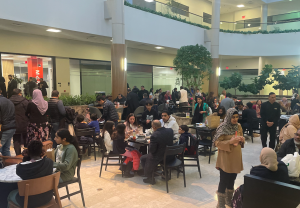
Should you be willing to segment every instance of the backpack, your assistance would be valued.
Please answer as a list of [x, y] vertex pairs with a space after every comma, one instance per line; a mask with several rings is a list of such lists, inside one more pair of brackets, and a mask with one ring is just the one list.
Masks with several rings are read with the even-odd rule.
[[67, 124], [74, 124], [74, 122], [78, 114], [78, 113], [75, 112], [75, 110], [68, 107], [64, 108], [66, 109], [66, 113], [65, 120]]

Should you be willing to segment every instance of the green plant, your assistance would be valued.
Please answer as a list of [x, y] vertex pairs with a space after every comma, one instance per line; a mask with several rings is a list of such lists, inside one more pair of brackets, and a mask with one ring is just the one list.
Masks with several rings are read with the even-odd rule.
[[68, 95], [70, 96], [62, 96], [58, 98], [63, 101], [64, 106], [68, 106], [83, 105], [87, 105], [92, 103], [96, 101], [96, 95], [91, 95], [85, 94], [87, 95], [78, 95], [74, 96]]
[[273, 88], [277, 90], [279, 89], [282, 90], [291, 90], [295, 88], [299, 88], [300, 86], [300, 66], [293, 66], [293, 69], [289, 71], [287, 75], [286, 76], [282, 75], [280, 71], [277, 69], [273, 70], [276, 72], [273, 75], [274, 80], [278, 82], [278, 84], [274, 85]]
[[240, 85], [242, 80], [242, 75], [239, 73], [235, 72], [229, 77], [225, 77], [223, 81], [220, 82], [220, 86], [226, 90], [231, 88], [235, 89], [235, 94], [236, 96], [236, 91]]
[[14, 76], [14, 80], [19, 84], [20, 84], [24, 81], [20, 78], [18, 78], [15, 74]]

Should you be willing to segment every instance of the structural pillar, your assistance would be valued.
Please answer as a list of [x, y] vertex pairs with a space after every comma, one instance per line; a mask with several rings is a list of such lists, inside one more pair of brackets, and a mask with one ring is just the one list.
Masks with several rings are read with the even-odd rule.
[[212, 0], [212, 26], [210, 32], [211, 30], [211, 46], [212, 64], [212, 68], [213, 74], [210, 75], [209, 86], [209, 92], [214, 92], [215, 96], [219, 95], [218, 94], [219, 78], [220, 74], [219, 65], [219, 41], [220, 21], [220, 0]]
[[267, 30], [267, 26], [268, 14], [268, 4], [263, 4], [261, 7], [261, 24], [262, 22], [261, 26], [261, 30]]
[[126, 50], [125, 39], [124, 8], [124, 0], [109, 0], [111, 6], [112, 28], [112, 34], [111, 57], [111, 72], [112, 90], [112, 94], [113, 98], [116, 98], [118, 94], [127, 95], [127, 65]]

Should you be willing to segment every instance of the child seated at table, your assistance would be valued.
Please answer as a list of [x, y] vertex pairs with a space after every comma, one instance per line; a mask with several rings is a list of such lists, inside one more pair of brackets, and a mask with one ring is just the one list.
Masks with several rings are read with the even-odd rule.
[[181, 125], [179, 128], [179, 134], [181, 134], [180, 138], [179, 139], [179, 144], [184, 144], [185, 142], [185, 148], [186, 146], [185, 153], [187, 155], [194, 155], [196, 154], [196, 150], [195, 146], [197, 141], [195, 137], [191, 134], [187, 131], [189, 131], [189, 127], [186, 125]]
[[[75, 125], [75, 129], [89, 129], [90, 127], [84, 120], [84, 116], [82, 115], [78, 115], [76, 121], [77, 119], [77, 123]], [[86, 144], [88, 145], [93, 143], [93, 139], [91, 135], [89, 136], [85, 136], [77, 137], [78, 140], [80, 144]], [[83, 150], [84, 154], [86, 150], [85, 145]]]
[[97, 115], [98, 114], [92, 113], [90, 117], [91, 118], [91, 122], [87, 125], [91, 128], [95, 127], [95, 132], [98, 136], [100, 133], [100, 128], [99, 123], [97, 119], [98, 119]]
[[[43, 149], [43, 145], [41, 141], [37, 140], [33, 140], [28, 144], [28, 148], [22, 153], [24, 157], [23, 162], [17, 165], [16, 170], [16, 174], [23, 180], [28, 180], [42, 177], [47, 176], [53, 174], [53, 161], [47, 157], [43, 157], [44, 154]], [[52, 200], [53, 194], [53, 190], [37, 195], [28, 197], [28, 207], [39, 207], [44, 205], [48, 203]], [[11, 192], [8, 197], [8, 201], [10, 201], [20, 207], [24, 207], [24, 197], [19, 195], [18, 189]]]

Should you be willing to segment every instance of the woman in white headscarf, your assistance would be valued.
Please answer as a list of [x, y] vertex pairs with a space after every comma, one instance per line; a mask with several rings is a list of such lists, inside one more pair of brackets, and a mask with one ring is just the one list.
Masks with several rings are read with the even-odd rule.
[[27, 107], [26, 116], [28, 116], [29, 120], [29, 124], [27, 128], [27, 144], [32, 140], [39, 140], [43, 142], [47, 140], [48, 140], [49, 134], [49, 126], [46, 113], [48, 109], [48, 102], [43, 99], [42, 92], [38, 89], [37, 89], [33, 91], [33, 96]]
[[223, 123], [217, 128], [216, 133], [213, 140], [213, 144], [218, 148], [218, 156], [217, 160], [216, 167], [220, 172], [220, 180], [217, 193], [218, 197], [218, 203], [217, 208], [225, 208], [225, 204], [232, 208], [231, 201], [234, 190], [234, 185], [237, 174], [243, 170], [242, 153], [241, 148], [243, 148], [245, 140], [243, 136], [243, 131], [241, 126], [238, 122], [239, 117], [238, 112], [235, 108], [231, 108], [227, 110], [225, 119]]

